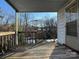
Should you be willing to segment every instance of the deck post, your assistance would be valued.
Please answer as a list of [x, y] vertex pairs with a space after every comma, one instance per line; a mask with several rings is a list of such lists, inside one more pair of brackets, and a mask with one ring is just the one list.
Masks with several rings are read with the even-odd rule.
[[16, 13], [16, 44], [18, 47], [18, 23], [19, 15], [20, 14]]

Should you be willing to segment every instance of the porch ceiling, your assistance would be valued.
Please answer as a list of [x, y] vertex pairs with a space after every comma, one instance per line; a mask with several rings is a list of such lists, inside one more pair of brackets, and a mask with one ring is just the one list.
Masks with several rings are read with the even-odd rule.
[[26, 12], [24, 11], [31, 12], [41, 12], [39, 11], [43, 12], [47, 12], [45, 11], [50, 12], [56, 12], [66, 4], [69, 0], [5, 0], [12, 6], [13, 6], [14, 9], [19, 12]]

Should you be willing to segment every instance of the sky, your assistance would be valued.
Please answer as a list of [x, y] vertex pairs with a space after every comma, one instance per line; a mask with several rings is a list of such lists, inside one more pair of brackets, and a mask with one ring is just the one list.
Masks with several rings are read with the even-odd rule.
[[[56, 21], [57, 19], [57, 13], [55, 12], [30, 12], [29, 15], [30, 13], [30, 17], [31, 19], [29, 20], [33, 20], [32, 19], [36, 20], [37, 19], [41, 19], [45, 17], [46, 16], [50, 18], [53, 17]], [[10, 14], [15, 15], [16, 12], [15, 11], [5, 0], [0, 0], [0, 9], [1, 7], [3, 11], [4, 10], [6, 14]]]
[[34, 18], [34, 20], [41, 19], [46, 17], [51, 18], [55, 18], [56, 21], [57, 19], [57, 13], [55, 12], [36, 12], [34, 13], [35, 12], [29, 14], [33, 17], [31, 18]]
[[6, 13], [10, 14], [8, 13], [13, 14], [15, 15], [15, 10], [4, 0], [0, 0], [0, 9], [1, 7], [3, 11], [4, 10]]

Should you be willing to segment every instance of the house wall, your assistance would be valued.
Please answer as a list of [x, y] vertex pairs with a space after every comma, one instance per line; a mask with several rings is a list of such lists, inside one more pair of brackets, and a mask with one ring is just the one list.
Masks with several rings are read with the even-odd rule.
[[59, 44], [64, 44], [65, 42], [65, 38], [66, 34], [65, 36], [66, 32], [65, 33], [66, 29], [65, 31], [66, 27], [65, 29], [66, 22], [65, 17], [65, 12], [64, 8], [63, 8], [59, 10], [58, 13], [58, 17], [57, 26], [58, 24], [57, 31], [57, 35], [58, 33], [57, 38], [58, 38], [57, 41]]
[[[78, 41], [77, 42], [79, 46], [79, 0], [77, 0], [77, 19], [78, 17], [77, 22], [77, 34], [78, 38], [77, 39]], [[79, 48], [78, 46], [78, 50], [79, 52]]]
[[[58, 39], [57, 42], [61, 44], [65, 44], [70, 47], [78, 51], [79, 51], [79, 0], [72, 0], [70, 3], [65, 6], [65, 8], [60, 9], [58, 12], [58, 33], [57, 31], [58, 35], [57, 34]], [[66, 8], [73, 3], [75, 2], [73, 1], [77, 1], [77, 17], [76, 15], [77, 19], [77, 36], [75, 36], [67, 35], [66, 32], [67, 31], [66, 28], [66, 24], [67, 20], [66, 15]], [[71, 4], [71, 2], [72, 2], [72, 3]]]
[[[78, 15], [74, 17], [78, 18], [77, 19], [77, 36], [66, 35], [66, 45], [78, 51], [79, 51], [79, 20]], [[78, 1], [77, 4], [77, 12], [76, 15], [78, 12]], [[76, 1], [77, 0], [75, 0], [75, 1]], [[75, 27], [74, 26], [74, 28], [75, 28]]]
[[[77, 22], [77, 30], [78, 40], [79, 40], [79, 0], [77, 0], [77, 19], [78, 17]], [[78, 46], [79, 45], [79, 41], [76, 41], [78, 42]]]

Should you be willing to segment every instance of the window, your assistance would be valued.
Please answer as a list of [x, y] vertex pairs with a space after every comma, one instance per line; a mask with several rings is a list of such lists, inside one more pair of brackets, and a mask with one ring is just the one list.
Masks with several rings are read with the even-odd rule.
[[66, 23], [67, 21], [66, 26], [67, 35], [76, 36], [77, 36], [77, 6], [78, 5], [74, 4], [73, 5], [67, 8], [66, 11], [66, 20], [67, 18]]

